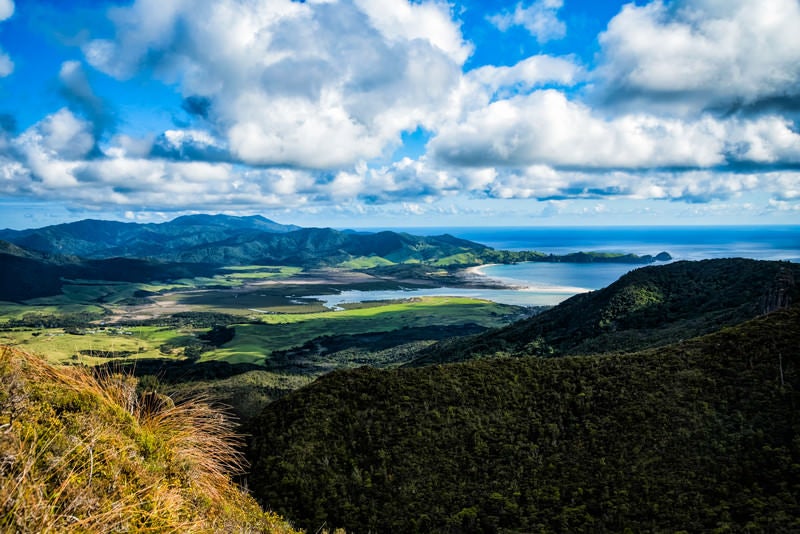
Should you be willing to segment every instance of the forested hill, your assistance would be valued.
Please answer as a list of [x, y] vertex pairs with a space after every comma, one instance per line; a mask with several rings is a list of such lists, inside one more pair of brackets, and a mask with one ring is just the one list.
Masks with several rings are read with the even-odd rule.
[[0, 229], [0, 239], [29, 250], [51, 255], [70, 255], [93, 259], [105, 259], [119, 257], [171, 262], [222, 265], [284, 265], [310, 267], [345, 266], [365, 268], [407, 263], [425, 263], [440, 267], [502, 262], [534, 261], [609, 262], [641, 264], [671, 259], [668, 254], [638, 256], [631, 254], [586, 253], [578, 252], [561, 256], [548, 255], [533, 251], [498, 251], [484, 245], [448, 235], [420, 236], [388, 231], [373, 233], [334, 230], [330, 228], [302, 228], [292, 225], [282, 225], [259, 216], [239, 217], [220, 215], [194, 215], [159, 224], [144, 224], [91, 220], [20, 231]]
[[0, 230], [0, 239], [30, 250], [47, 254], [70, 255], [93, 259], [120, 257], [176, 262], [224, 265], [248, 264], [313, 265], [333, 264], [359, 257], [381, 257], [385, 262], [422, 261], [465, 253], [479, 253], [488, 247], [449, 236], [421, 237], [392, 232], [366, 233], [342, 232], [328, 228], [302, 228], [292, 225], [282, 225], [259, 216], [239, 217], [220, 215], [197, 215], [182, 217], [162, 224], [143, 224], [90, 220], [22, 231]]
[[8, 241], [28, 249], [51, 254], [74, 255], [88, 258], [133, 257], [139, 258], [157, 256], [161, 248], [179, 250], [205, 243], [224, 240], [243, 232], [284, 233], [300, 229], [293, 225], [283, 225], [259, 216], [245, 217], [236, 217], [221, 215], [192, 215], [177, 218], [169, 222], [144, 224], [89, 219], [35, 229], [20, 230], [0, 230], [0, 240]]
[[344, 526], [348, 532], [708, 532], [713, 531], [800, 532], [800, 353], [800, 309], [797, 305], [716, 333], [641, 353], [554, 358], [481, 359], [459, 364], [387, 371], [365, 368], [331, 374], [268, 407], [252, 427], [250, 486], [257, 497], [309, 530]]
[[740, 259], [716, 259], [696, 262], [686, 261], [635, 269], [604, 289], [575, 296], [541, 314], [495, 331], [434, 345], [424, 350], [412, 365], [460, 361], [498, 353], [547, 356], [596, 353], [610, 351], [631, 351], [674, 342], [714, 331], [723, 326], [736, 324], [793, 302], [800, 302], [800, 265], [791, 263]]

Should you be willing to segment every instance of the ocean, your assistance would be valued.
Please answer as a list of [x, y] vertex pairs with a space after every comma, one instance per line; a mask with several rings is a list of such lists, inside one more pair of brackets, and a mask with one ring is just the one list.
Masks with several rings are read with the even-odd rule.
[[[534, 250], [555, 254], [585, 251], [613, 252], [655, 255], [663, 251], [670, 253], [675, 261], [733, 257], [800, 262], [800, 226], [725, 226], [721, 227], [608, 227], [576, 228], [572, 227], [538, 228], [505, 227], [499, 228], [451, 228], [439, 227], [391, 229], [418, 235], [435, 235], [448, 234], [499, 249], [512, 250]], [[603, 288], [639, 265], [612, 264], [521, 263], [512, 265], [492, 265], [479, 268], [484, 275], [501, 281], [516, 288], [503, 290], [482, 290], [443, 288], [424, 290], [360, 292], [347, 291], [337, 295], [322, 295], [315, 297], [333, 308], [344, 302], [397, 299], [433, 295], [463, 296], [486, 299], [501, 303], [528, 306], [554, 305], [578, 293]]]
[[677, 260], [694, 260], [729, 257], [739, 257], [800, 262], [800, 225], [787, 226], [711, 226], [695, 227], [685, 226], [663, 227], [501, 227], [450, 228], [443, 227], [392, 229], [419, 235], [438, 235], [446, 233], [498, 249], [513, 250], [538, 250], [546, 253], [561, 254], [582, 251], [616, 252], [654, 255], [662, 251], [668, 252]]

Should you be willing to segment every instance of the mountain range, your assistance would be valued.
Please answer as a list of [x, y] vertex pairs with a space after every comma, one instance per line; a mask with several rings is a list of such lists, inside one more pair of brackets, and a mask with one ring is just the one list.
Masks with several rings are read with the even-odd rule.
[[244, 265], [279, 265], [309, 268], [326, 267], [368, 268], [389, 270], [395, 266], [427, 265], [432, 269], [453, 268], [492, 262], [543, 261], [647, 263], [670, 259], [668, 254], [651, 255], [577, 253], [555, 256], [529, 251], [521, 252], [499, 251], [481, 244], [447, 235], [419, 236], [394, 231], [368, 232], [341, 231], [329, 228], [305, 228], [280, 224], [260, 216], [240, 217], [221, 215], [190, 215], [159, 224], [124, 223], [111, 221], [87, 220], [27, 230], [0, 230], [0, 300], [15, 301], [58, 293], [64, 279], [83, 279], [140, 282], [210, 275], [217, 267]]
[[447, 235], [424, 237], [394, 232], [362, 233], [338, 231], [330, 228], [302, 228], [292, 225], [281, 225], [260, 216], [236, 217], [221, 215], [191, 215], [160, 224], [143, 224], [90, 220], [20, 231], [0, 230], [0, 239], [26, 249], [52, 255], [68, 255], [91, 259], [102, 259], [118, 257], [144, 259], [153, 261], [229, 265], [255, 264], [270, 265], [332, 265], [360, 256], [378, 256], [390, 262], [424, 261], [466, 252], [481, 252], [489, 247]]

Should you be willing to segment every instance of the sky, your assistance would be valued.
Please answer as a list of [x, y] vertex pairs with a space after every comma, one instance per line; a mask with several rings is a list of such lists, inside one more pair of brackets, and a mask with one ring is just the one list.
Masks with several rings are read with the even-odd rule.
[[192, 213], [260, 214], [283, 223], [338, 227], [800, 224], [800, 0], [524, 0], [519, 2], [464, 0], [203, 0], [0, 0], [0, 228], [30, 228], [89, 218], [157, 222]]

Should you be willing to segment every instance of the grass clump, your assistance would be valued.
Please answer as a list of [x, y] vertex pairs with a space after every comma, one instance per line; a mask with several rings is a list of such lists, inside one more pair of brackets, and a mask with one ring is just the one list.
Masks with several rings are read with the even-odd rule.
[[113, 373], [95, 373], [83, 367], [56, 367], [31, 354], [8, 348], [0, 348], [0, 532], [294, 532], [288, 524], [274, 514], [263, 512], [256, 502], [229, 478], [242, 471], [244, 464], [232, 420], [203, 399], [176, 401], [159, 393], [138, 393], [135, 378]]

